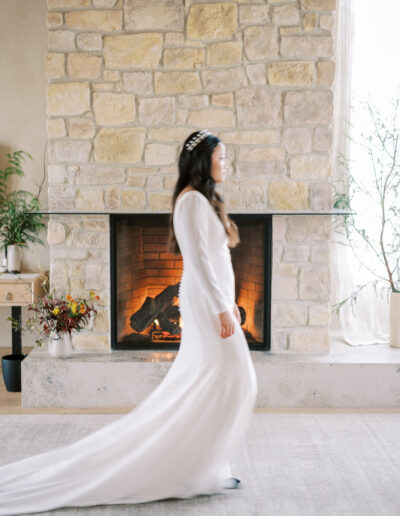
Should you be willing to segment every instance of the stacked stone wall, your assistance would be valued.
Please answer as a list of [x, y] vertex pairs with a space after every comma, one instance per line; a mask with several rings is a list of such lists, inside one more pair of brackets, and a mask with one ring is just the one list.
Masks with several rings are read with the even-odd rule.
[[[48, 152], [49, 206], [50, 210], [159, 212], [170, 210], [172, 189], [177, 178], [177, 160], [182, 142], [190, 132], [205, 127], [219, 135], [226, 144], [231, 176], [221, 188], [229, 211], [296, 210], [322, 210], [331, 208], [331, 162], [334, 65], [335, 0], [232, 1], [136, 0], [49, 0], [47, 17], [49, 48], [45, 60], [48, 83]], [[320, 216], [280, 216], [274, 218], [273, 349], [329, 350], [329, 218]], [[109, 349], [109, 244], [107, 216], [53, 216], [49, 224], [52, 287], [64, 291], [67, 287], [73, 295], [85, 295], [92, 287], [102, 298], [94, 331], [76, 335], [75, 345], [81, 349]]]

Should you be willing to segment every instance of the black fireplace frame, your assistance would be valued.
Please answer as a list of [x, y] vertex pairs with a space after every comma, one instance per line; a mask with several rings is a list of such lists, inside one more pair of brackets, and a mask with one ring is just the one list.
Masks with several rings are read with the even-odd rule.
[[[250, 350], [269, 352], [271, 348], [271, 301], [272, 279], [272, 214], [257, 214], [247, 213], [245, 214], [228, 214], [236, 223], [245, 222], [263, 223], [264, 239], [263, 259], [264, 261], [264, 300], [263, 307], [264, 311], [263, 318], [263, 343], [259, 344], [251, 343], [249, 346]], [[116, 243], [117, 233], [116, 229], [118, 221], [130, 217], [148, 218], [156, 222], [158, 220], [164, 224], [169, 220], [169, 214], [161, 213], [124, 213], [110, 214], [110, 229], [109, 233], [110, 241], [110, 301], [111, 323], [110, 329], [111, 337], [111, 350], [148, 350], [148, 347], [144, 346], [125, 345], [118, 343], [117, 326], [117, 256]], [[173, 344], [151, 349], [155, 351], [173, 351], [179, 349], [179, 345], [174, 346]]]

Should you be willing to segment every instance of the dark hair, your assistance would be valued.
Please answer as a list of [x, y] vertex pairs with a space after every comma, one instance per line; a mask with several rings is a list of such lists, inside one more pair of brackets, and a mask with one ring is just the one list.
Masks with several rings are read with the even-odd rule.
[[172, 202], [172, 212], [170, 216], [169, 223], [168, 251], [174, 254], [180, 254], [179, 246], [176, 240], [173, 224], [173, 218], [176, 200], [180, 192], [189, 185], [204, 195], [209, 201], [215, 210], [222, 223], [229, 238], [229, 247], [234, 247], [238, 244], [240, 240], [237, 226], [228, 216], [225, 211], [224, 202], [220, 194], [215, 189], [215, 182], [211, 175], [212, 165], [212, 155], [216, 147], [221, 141], [219, 138], [213, 135], [208, 135], [189, 152], [186, 148], [186, 144], [193, 138], [199, 135], [199, 130], [189, 135], [185, 141], [179, 157], [179, 176], [173, 193]]

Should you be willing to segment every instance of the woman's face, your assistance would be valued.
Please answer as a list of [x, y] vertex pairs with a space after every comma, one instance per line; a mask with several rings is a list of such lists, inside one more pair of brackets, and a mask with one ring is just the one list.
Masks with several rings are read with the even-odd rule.
[[227, 166], [226, 157], [225, 146], [221, 141], [215, 148], [211, 156], [211, 175], [216, 183], [220, 183], [224, 181], [227, 173]]

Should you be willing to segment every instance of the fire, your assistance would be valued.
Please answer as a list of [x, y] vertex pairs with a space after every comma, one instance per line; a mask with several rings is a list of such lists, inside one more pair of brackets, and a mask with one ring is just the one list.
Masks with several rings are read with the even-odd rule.
[[158, 328], [159, 330], [160, 326], [158, 319], [155, 319], [154, 322], [157, 328]]
[[179, 323], [178, 323], [181, 329], [182, 327], [183, 329], [183, 326], [184, 324], [182, 319], [183, 318], [179, 317]]

